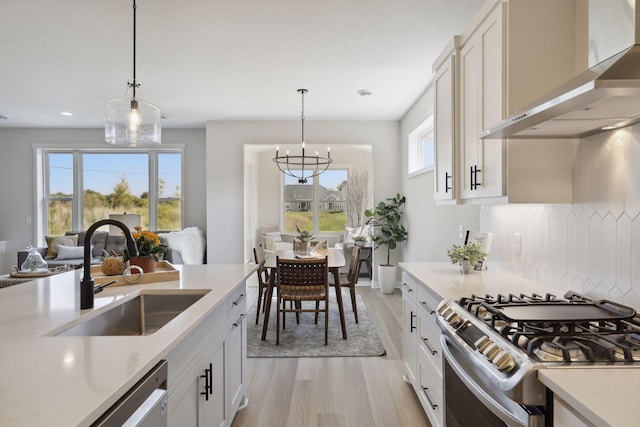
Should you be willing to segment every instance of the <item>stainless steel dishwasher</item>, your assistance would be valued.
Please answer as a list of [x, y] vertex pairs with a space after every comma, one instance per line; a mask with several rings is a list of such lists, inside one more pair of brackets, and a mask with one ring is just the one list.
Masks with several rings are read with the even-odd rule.
[[167, 418], [167, 360], [162, 360], [92, 425], [104, 427], [118, 426], [163, 427], [168, 425]]

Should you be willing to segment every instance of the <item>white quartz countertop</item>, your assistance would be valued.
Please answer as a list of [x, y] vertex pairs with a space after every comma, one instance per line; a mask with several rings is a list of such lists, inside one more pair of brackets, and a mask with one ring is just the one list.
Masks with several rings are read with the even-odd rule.
[[458, 265], [444, 262], [404, 262], [400, 264], [401, 269], [417, 280], [425, 284], [443, 299], [457, 300], [463, 297], [467, 297], [473, 294], [481, 296], [488, 294], [494, 295], [501, 294], [506, 295], [510, 293], [518, 294], [523, 293], [535, 293], [543, 295], [551, 293], [562, 297], [563, 292], [507, 272], [498, 270], [488, 270], [466, 274], [461, 274]]
[[[95, 295], [95, 309], [79, 310], [79, 294], [80, 270], [69, 272], [6, 288], [0, 289], [0, 426], [87, 426], [100, 416], [185, 337], [238, 285], [254, 272], [255, 265], [233, 265], [175, 266], [181, 272], [179, 280], [131, 286], [108, 287], [101, 293]], [[107, 336], [89, 337], [67, 336], [48, 336], [47, 333], [96, 310], [104, 310], [128, 295], [151, 289], [211, 289], [206, 295], [158, 331], [148, 336]]]
[[[612, 426], [619, 427], [640, 425], [640, 407], [637, 400], [640, 395], [640, 368], [635, 366], [610, 368], [602, 367], [575, 367], [542, 369], [537, 373], [540, 380], [554, 393], [565, 401], [588, 420], [598, 426]], [[491, 294], [492, 295], [514, 293], [537, 293], [543, 295], [549, 293], [561, 296], [565, 293], [504, 271], [490, 270], [468, 274], [461, 274], [457, 265], [441, 262], [406, 262], [400, 264], [401, 269], [417, 280], [425, 284], [443, 299], [457, 300], [463, 296]]]
[[632, 368], [572, 368], [561, 368], [545, 369], [538, 371], [538, 378], [559, 397], [566, 402], [578, 413], [597, 426], [626, 427], [634, 427], [640, 425], [640, 407], [637, 402], [640, 395], [640, 369]]

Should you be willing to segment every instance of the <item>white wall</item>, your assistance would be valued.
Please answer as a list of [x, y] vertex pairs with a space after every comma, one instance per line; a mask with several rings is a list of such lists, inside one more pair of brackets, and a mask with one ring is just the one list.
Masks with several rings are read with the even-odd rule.
[[[244, 145], [271, 145], [299, 144], [300, 130], [300, 121], [228, 121], [207, 123], [207, 200], [208, 262], [217, 264], [242, 262], [243, 256], [243, 166]], [[373, 149], [373, 183], [375, 203], [400, 191], [398, 137], [399, 139], [399, 123], [394, 121], [311, 121], [307, 119], [305, 123], [306, 144], [322, 147], [344, 145], [371, 145]], [[267, 208], [270, 216], [279, 211], [279, 207]], [[272, 178], [277, 189], [279, 185], [278, 177]], [[333, 156], [338, 164], [342, 161], [338, 157]], [[263, 194], [259, 204], [264, 205]], [[275, 204], [279, 204], [279, 198], [274, 200]]]
[[408, 261], [448, 261], [447, 250], [452, 244], [463, 242], [458, 237], [458, 228], [461, 224], [464, 230], [471, 229], [478, 229], [479, 225], [478, 218], [479, 207], [466, 205], [436, 206], [434, 199], [434, 171], [429, 171], [413, 177], [408, 177], [408, 154], [407, 145], [408, 135], [433, 112], [433, 93], [430, 86], [404, 117], [401, 123], [401, 137], [400, 150], [402, 182], [402, 191], [407, 199], [405, 213], [405, 222], [409, 235], [403, 260]]
[[[600, 298], [608, 298], [640, 310], [640, 139], [640, 125], [586, 138], [580, 141], [574, 163], [574, 204], [534, 205], [507, 205], [481, 208], [481, 229], [495, 233], [489, 265], [513, 271], [522, 276], [554, 287], [563, 292], [570, 289]], [[522, 249], [519, 255], [515, 253], [513, 242], [514, 233], [521, 233]]]
[[[34, 160], [32, 144], [41, 144], [54, 146], [61, 144], [76, 144], [86, 146], [100, 146], [111, 147], [104, 143], [104, 129], [33, 129], [1, 128], [0, 133], [0, 184], [0, 240], [7, 240], [5, 265], [7, 269], [17, 263], [16, 252], [30, 244], [35, 244], [35, 228], [33, 224], [27, 224], [25, 218], [29, 217], [35, 220], [34, 181]], [[203, 129], [163, 129], [163, 144], [185, 144], [184, 194], [185, 200], [185, 226], [197, 226], [206, 231], [203, 172], [205, 165], [205, 134]]]

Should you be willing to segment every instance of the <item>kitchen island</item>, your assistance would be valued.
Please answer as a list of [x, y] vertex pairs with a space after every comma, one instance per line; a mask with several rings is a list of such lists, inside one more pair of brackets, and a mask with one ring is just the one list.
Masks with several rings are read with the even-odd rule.
[[[403, 271], [403, 298], [409, 308], [405, 312], [405, 316], [410, 318], [403, 324], [403, 334], [407, 344], [404, 355], [408, 377], [434, 425], [443, 425], [442, 373], [429, 374], [442, 369], [441, 352], [438, 344], [439, 336], [434, 336], [433, 328], [438, 328], [431, 319], [438, 303], [444, 299], [454, 300], [475, 295], [541, 294], [549, 293], [562, 296], [564, 291], [539, 284], [507, 272], [497, 270], [460, 274], [458, 266], [441, 262], [406, 262], [400, 264]], [[537, 377], [554, 395], [554, 413], [555, 425], [637, 426], [640, 419], [640, 408], [635, 401], [640, 391], [640, 362], [632, 365], [575, 365], [549, 364], [538, 370]], [[414, 329], [416, 324], [420, 339], [415, 344], [405, 332]], [[428, 387], [429, 394], [421, 393], [425, 383]], [[424, 339], [429, 345], [422, 349]], [[413, 319], [417, 311], [417, 321]], [[412, 352], [418, 355], [411, 357]]]
[[[181, 272], [179, 280], [128, 286], [109, 287], [95, 296], [94, 309], [79, 310], [81, 270], [73, 271], [25, 283], [0, 290], [0, 370], [2, 380], [0, 384], [0, 426], [86, 426], [92, 423], [161, 360], [171, 356], [180, 350], [180, 344], [200, 329], [202, 323], [221, 310], [221, 306], [237, 295], [246, 296], [245, 281], [255, 270], [255, 265], [199, 265], [195, 266], [175, 266]], [[203, 297], [156, 332], [146, 336], [56, 336], [51, 333], [83, 316], [91, 316], [94, 311], [103, 311], [136, 293], [152, 290], [156, 292], [180, 290], [209, 290]], [[220, 329], [225, 330], [226, 316], [218, 316]], [[169, 381], [180, 373], [173, 370], [169, 362]], [[232, 312], [225, 308], [227, 316]]]

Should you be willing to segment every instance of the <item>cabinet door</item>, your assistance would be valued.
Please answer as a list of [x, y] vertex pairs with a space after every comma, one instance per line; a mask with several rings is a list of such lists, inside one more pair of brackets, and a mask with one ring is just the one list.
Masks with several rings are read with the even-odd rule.
[[403, 359], [405, 363], [408, 377], [412, 384], [416, 384], [417, 372], [417, 320], [416, 303], [415, 301], [407, 290], [403, 288]]
[[503, 148], [504, 144], [502, 140], [482, 140], [477, 137], [481, 131], [502, 119], [504, 102], [503, 93], [504, 82], [503, 77], [503, 39], [502, 8], [500, 4], [480, 25], [469, 39], [465, 41], [461, 50], [460, 61], [461, 72], [460, 83], [461, 122], [460, 185], [462, 198], [467, 199], [482, 197], [498, 197], [503, 195]]
[[244, 383], [245, 374], [244, 369], [245, 365], [243, 361], [246, 357], [246, 310], [243, 310], [232, 325], [229, 338], [229, 386], [230, 412], [231, 421], [236, 412], [244, 403], [245, 392]]
[[[480, 125], [478, 133], [503, 120], [505, 102], [503, 94], [504, 83], [503, 72], [503, 29], [501, 7], [498, 7], [487, 19], [480, 29], [479, 35], [481, 39], [481, 58], [480, 62], [482, 81], [480, 88], [481, 108], [479, 112], [478, 122]], [[476, 174], [477, 190], [477, 197], [499, 197], [504, 195], [503, 166], [503, 140], [497, 139], [478, 140], [478, 168], [482, 170]]]
[[455, 74], [455, 65], [456, 59], [455, 54], [451, 54], [441, 65], [435, 76], [435, 119], [434, 123], [435, 145], [435, 157], [434, 196], [435, 200], [445, 201], [455, 199], [454, 180], [455, 168], [454, 163], [456, 130], [457, 122], [455, 110], [455, 87], [456, 83]]
[[478, 117], [480, 105], [479, 99], [480, 89], [480, 46], [478, 42], [478, 37], [473, 37], [467, 41], [460, 51], [460, 95], [461, 113], [460, 158], [459, 183], [460, 195], [464, 199], [476, 197], [475, 185], [473, 187], [474, 171], [478, 163], [478, 136], [479, 132]]
[[[225, 358], [226, 342], [213, 342], [208, 346], [203, 355], [200, 380], [201, 385], [200, 389], [204, 390], [205, 386], [209, 383], [208, 400], [206, 395], [201, 395], [202, 410], [200, 426], [225, 426]], [[204, 377], [209, 375], [208, 380]]]

